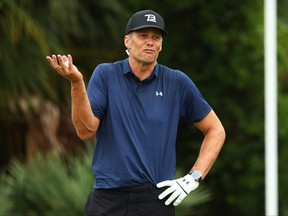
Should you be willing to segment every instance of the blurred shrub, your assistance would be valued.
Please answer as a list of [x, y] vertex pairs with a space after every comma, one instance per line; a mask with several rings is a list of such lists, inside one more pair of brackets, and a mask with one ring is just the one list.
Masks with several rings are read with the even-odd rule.
[[91, 162], [91, 154], [86, 154], [81, 157], [72, 157], [65, 160], [58, 154], [55, 152], [45, 156], [38, 154], [30, 164], [24, 164], [20, 161], [16, 160], [12, 162], [7, 174], [2, 172], [0, 190], [1, 190], [0, 199], [1, 202], [0, 215], [57, 215], [61, 214], [62, 215], [83, 215], [83, 210], [84, 204], [89, 193], [92, 189], [94, 181], [90, 166]]
[[[38, 154], [28, 165], [18, 160], [12, 162], [7, 173], [2, 173], [0, 180], [0, 200], [1, 206], [0, 211], [0, 215], [42, 215], [64, 215], [75, 216], [83, 215], [83, 210], [86, 199], [94, 184], [94, 179], [91, 170], [92, 148], [89, 147], [87, 153], [80, 157], [71, 157], [64, 160], [58, 153], [54, 152], [47, 155]], [[210, 194], [207, 189], [201, 187], [188, 196], [184, 200], [176, 209], [177, 215], [191, 215], [192, 208], [209, 200]], [[178, 171], [176, 175], [178, 177], [184, 174]]]

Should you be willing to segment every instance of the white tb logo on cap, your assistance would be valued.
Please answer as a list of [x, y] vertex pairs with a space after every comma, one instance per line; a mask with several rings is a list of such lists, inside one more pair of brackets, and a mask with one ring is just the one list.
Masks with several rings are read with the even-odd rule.
[[156, 17], [152, 14], [147, 14], [144, 16], [147, 16], [147, 21], [154, 22], [156, 23]]

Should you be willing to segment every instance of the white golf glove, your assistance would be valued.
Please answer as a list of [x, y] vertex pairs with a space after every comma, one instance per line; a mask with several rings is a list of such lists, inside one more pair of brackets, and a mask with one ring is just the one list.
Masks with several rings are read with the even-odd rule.
[[166, 200], [165, 205], [169, 205], [172, 201], [174, 201], [173, 205], [175, 206], [179, 205], [182, 201], [190, 192], [194, 190], [199, 186], [199, 182], [195, 181], [191, 175], [189, 174], [188, 174], [183, 177], [178, 179], [173, 180], [169, 180], [163, 181], [157, 184], [157, 188], [168, 187], [166, 186], [170, 187], [168, 188], [157, 197], [161, 200], [168, 195], [171, 194], [171, 196]]

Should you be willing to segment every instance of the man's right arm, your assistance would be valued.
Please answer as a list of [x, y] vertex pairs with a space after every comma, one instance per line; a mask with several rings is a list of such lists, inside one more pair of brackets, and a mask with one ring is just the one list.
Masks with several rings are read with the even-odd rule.
[[[91, 108], [82, 74], [80, 73], [75, 65], [73, 65], [73, 60], [71, 55], [65, 56], [57, 55], [52, 55], [52, 57], [48, 56], [46, 57], [52, 67], [62, 76], [69, 80], [71, 84], [72, 113], [72, 121], [76, 130], [77, 134], [81, 140], [88, 140], [92, 138], [97, 132], [100, 122], [100, 120], [96, 117], [94, 115]], [[65, 63], [68, 60], [69, 62], [66, 66]]]
[[83, 140], [88, 140], [92, 138], [96, 133], [98, 129], [100, 122], [100, 120], [96, 117], [94, 115], [91, 108], [84, 82], [83, 80], [80, 80], [75, 82], [71, 82], [71, 87], [72, 109], [72, 121], [76, 130], [78, 136]]

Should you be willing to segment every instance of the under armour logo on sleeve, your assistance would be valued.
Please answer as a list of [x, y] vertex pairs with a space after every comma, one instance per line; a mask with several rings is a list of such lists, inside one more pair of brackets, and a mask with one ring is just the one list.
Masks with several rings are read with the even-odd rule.
[[147, 15], [143, 15], [147, 17], [147, 22], [155, 22], [156, 24], [156, 17], [152, 14], [145, 14]]

